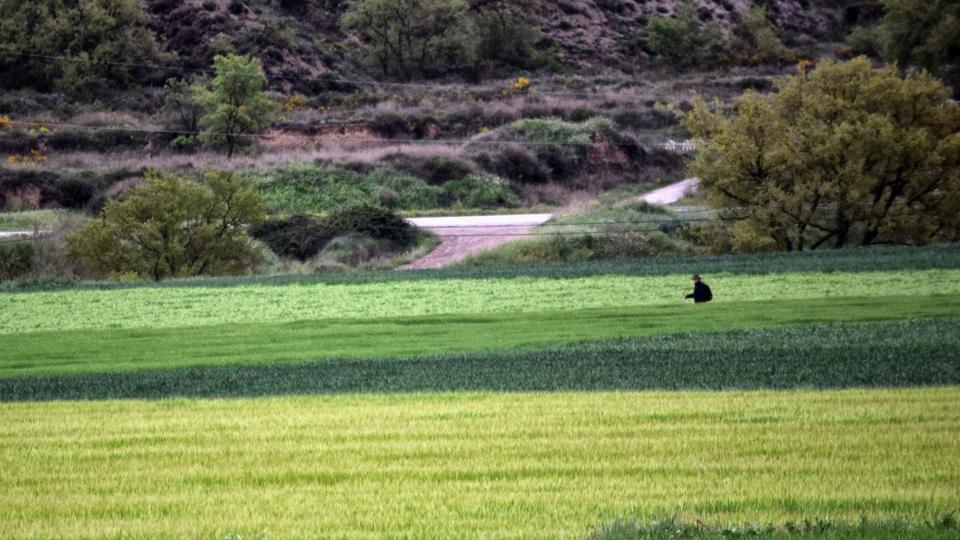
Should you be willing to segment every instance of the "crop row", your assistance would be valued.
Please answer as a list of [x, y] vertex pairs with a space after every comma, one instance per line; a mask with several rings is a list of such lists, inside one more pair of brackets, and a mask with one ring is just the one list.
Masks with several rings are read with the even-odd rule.
[[62, 538], [223, 538], [230, 534], [271, 538], [343, 537], [583, 537], [600, 524], [623, 515], [662, 516], [681, 509], [681, 517], [714, 522], [781, 522], [819, 516], [852, 521], [862, 516], [925, 519], [960, 506], [960, 440], [960, 390], [954, 387], [931, 389], [701, 393], [689, 392], [445, 394], [112, 402], [0, 404], [0, 449], [5, 469], [0, 478], [0, 537], [14, 539]]
[[447, 354], [424, 358], [340, 360], [278, 365], [205, 367], [97, 374], [0, 378], [0, 401], [13, 401], [129, 399], [183, 397], [249, 397], [266, 395], [472, 391], [518, 392], [527, 391], [563, 391], [828, 388], [865, 387], [909, 387], [960, 384], [960, 318], [879, 323], [807, 325], [730, 332], [666, 334], [639, 338], [580, 343], [554, 347], [467, 354]]
[[6, 290], [0, 283], [0, 290], [9, 292], [47, 290], [213, 287], [230, 287], [243, 285], [348, 284], [460, 279], [506, 279], [519, 277], [542, 278], [576, 278], [606, 275], [645, 276], [688, 275], [696, 273], [719, 273], [740, 275], [806, 272], [860, 272], [945, 269], [960, 269], [960, 243], [919, 247], [884, 247], [806, 252], [741, 254], [710, 256], [670, 256], [569, 263], [539, 263], [470, 267], [463, 266], [432, 270], [404, 271], [374, 271], [343, 273], [320, 273], [304, 275], [258, 276], [173, 280], [157, 283], [129, 282], [52, 283], [12, 284]]
[[340, 358], [355, 359], [419, 357], [463, 352], [534, 348], [574, 342], [669, 333], [738, 330], [812, 323], [888, 321], [927, 317], [960, 317], [956, 301], [952, 296], [852, 298], [755, 302], [732, 302], [724, 304], [632, 307], [538, 313], [438, 316], [367, 320], [309, 321], [275, 324], [226, 325], [176, 329], [80, 330], [0, 335], [0, 376], [128, 371], [221, 365], [291, 363]]
[[[554, 312], [590, 308], [679, 305], [691, 288], [689, 275], [644, 276], [610, 276], [562, 279], [532, 278], [396, 282], [344, 285], [241, 286], [228, 288], [146, 288], [119, 290], [82, 290], [0, 295], [0, 333], [7, 334], [53, 330], [88, 329], [156, 329], [231, 324], [273, 323], [334, 319], [361, 319], [439, 315]], [[785, 301], [822, 298], [942, 295], [960, 297], [960, 269], [885, 272], [837, 273], [796, 273], [772, 275], [740, 275], [718, 274], [709, 277], [716, 304], [772, 300]]]

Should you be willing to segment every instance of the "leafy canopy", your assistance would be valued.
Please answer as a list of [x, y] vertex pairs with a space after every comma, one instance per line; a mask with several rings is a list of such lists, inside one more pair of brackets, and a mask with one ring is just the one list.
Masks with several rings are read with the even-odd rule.
[[465, 0], [358, 0], [341, 19], [341, 25], [345, 30], [361, 34], [367, 42], [370, 59], [378, 66], [384, 75], [405, 78], [433, 75], [448, 68], [451, 62], [462, 61], [466, 56], [468, 47], [464, 40], [467, 26], [467, 5]]
[[847, 40], [856, 52], [880, 57], [889, 62], [896, 62], [901, 69], [913, 68], [926, 70], [940, 77], [949, 85], [954, 87], [956, 95], [960, 97], [960, 3], [953, 0], [883, 0], [882, 5], [886, 15], [878, 25], [855, 28]]
[[90, 97], [96, 92], [111, 88], [136, 86], [148, 77], [156, 75], [156, 70], [139, 64], [153, 65], [169, 61], [169, 57], [161, 52], [155, 35], [146, 27], [147, 17], [138, 0], [35, 0], [26, 2], [19, 0], [0, 0], [0, 84], [3, 89], [28, 87], [46, 91], [56, 88], [81, 97]]
[[711, 235], [716, 249], [752, 250], [761, 249], [798, 250], [876, 244], [917, 244], [960, 240], [960, 106], [948, 99], [948, 91], [941, 82], [926, 73], [901, 77], [893, 67], [876, 69], [863, 57], [844, 63], [823, 62], [813, 72], [795, 75], [782, 83], [778, 93], [768, 98], [749, 91], [740, 100], [732, 117], [711, 111], [701, 98], [684, 120], [688, 129], [704, 142], [690, 169], [700, 179], [710, 202], [722, 210], [728, 225]]
[[204, 114], [200, 120], [200, 125], [203, 131], [200, 137], [202, 142], [209, 146], [225, 146], [230, 158], [245, 135], [259, 133], [268, 126], [272, 104], [267, 98], [263, 90], [267, 81], [260, 64], [259, 60], [237, 55], [219, 55], [214, 58], [215, 76], [209, 86], [195, 86], [196, 100], [203, 108]]
[[454, 70], [462, 74], [479, 77], [491, 73], [500, 73], [513, 69], [531, 69], [556, 64], [557, 54], [543, 38], [542, 33], [528, 14], [539, 0], [358, 0], [341, 18], [340, 24], [345, 31], [357, 34], [363, 39], [370, 62], [385, 76], [406, 79], [435, 77]]
[[265, 217], [262, 201], [252, 185], [232, 175], [224, 173], [207, 173], [202, 183], [182, 178], [151, 173], [145, 184], [131, 190], [122, 200], [108, 202], [101, 218], [91, 221], [69, 240], [69, 250], [93, 276], [109, 278], [127, 276], [157, 280], [168, 278], [243, 273], [259, 263], [261, 255], [251, 243], [246, 233], [247, 227], [260, 223]]

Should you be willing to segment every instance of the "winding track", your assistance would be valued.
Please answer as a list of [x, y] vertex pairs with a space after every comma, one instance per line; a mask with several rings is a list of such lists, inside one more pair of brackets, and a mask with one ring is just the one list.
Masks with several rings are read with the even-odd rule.
[[[522, 214], [518, 215], [483, 216], [468, 216], [437, 218], [416, 218], [408, 220], [414, 225], [432, 232], [440, 238], [440, 244], [425, 256], [399, 269], [403, 270], [438, 268], [459, 262], [472, 255], [492, 249], [502, 244], [522, 237], [536, 227], [552, 218], [553, 214]], [[640, 196], [629, 201], [645, 201], [652, 204], [669, 204], [680, 200], [689, 188], [698, 183], [694, 177], [664, 187]]]

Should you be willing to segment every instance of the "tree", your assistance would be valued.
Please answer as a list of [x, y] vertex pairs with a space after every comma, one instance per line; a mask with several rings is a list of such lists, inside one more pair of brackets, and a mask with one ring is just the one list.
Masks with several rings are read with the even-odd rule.
[[263, 202], [254, 186], [232, 175], [224, 173], [207, 173], [202, 183], [178, 177], [150, 173], [145, 184], [133, 189], [121, 200], [109, 202], [100, 218], [88, 223], [69, 240], [69, 251], [94, 277], [114, 277], [130, 275], [158, 281], [167, 278], [230, 274], [246, 271], [260, 262], [260, 254], [252, 245], [246, 233], [247, 227], [259, 224], [265, 217]]
[[787, 251], [875, 244], [917, 244], [960, 240], [960, 106], [948, 99], [948, 91], [939, 81], [925, 73], [901, 77], [893, 67], [876, 69], [863, 57], [844, 63], [823, 62], [811, 73], [802, 72], [780, 84], [779, 93], [767, 98], [751, 91], [742, 96], [732, 117], [711, 111], [702, 99], [697, 99], [693, 110], [684, 117], [688, 130], [702, 141], [700, 152], [691, 165], [691, 173], [699, 177], [709, 201], [721, 210], [721, 217], [726, 220], [725, 233], [736, 250], [767, 248]]
[[196, 87], [196, 99], [206, 112], [200, 120], [200, 125], [203, 129], [200, 138], [203, 143], [210, 146], [227, 146], [228, 157], [232, 157], [235, 149], [244, 135], [259, 133], [268, 126], [272, 104], [266, 97], [263, 90], [266, 82], [259, 60], [236, 55], [218, 56], [214, 58], [215, 76], [208, 87], [200, 86]]
[[746, 13], [734, 31], [735, 41], [735, 46], [740, 56], [739, 61], [752, 64], [781, 62], [786, 58], [788, 51], [786, 47], [777, 35], [776, 27], [769, 18], [765, 6], [753, 6]]
[[476, 37], [474, 42], [476, 49], [472, 56], [478, 64], [478, 72], [483, 73], [502, 71], [506, 68], [535, 69], [557, 61], [556, 51], [543, 50], [544, 37], [530, 13], [537, 7], [538, 0], [468, 0], [468, 17]]
[[715, 54], [714, 49], [722, 43], [722, 33], [716, 24], [701, 25], [694, 4], [688, 0], [678, 5], [672, 18], [659, 16], [653, 17], [646, 28], [647, 40], [651, 50], [666, 61], [675, 69], [682, 70], [694, 67]]
[[902, 68], [911, 67], [925, 69], [939, 76], [960, 91], [960, 3], [955, 0], [885, 0], [886, 15], [881, 25], [884, 58], [888, 61], [896, 61]]
[[468, 6], [464, 0], [358, 0], [341, 19], [341, 25], [345, 31], [358, 33], [366, 40], [371, 61], [378, 66], [384, 76], [395, 76], [403, 79], [441, 74], [450, 67], [467, 63], [471, 48], [467, 41], [472, 38], [466, 15]]
[[158, 74], [152, 66], [172, 59], [161, 52], [155, 36], [146, 26], [147, 18], [138, 0], [40, 0], [25, 2], [18, 0], [0, 0], [0, 10], [4, 15], [0, 20], [0, 86], [7, 88], [31, 87], [40, 90], [60, 89], [81, 97], [90, 97], [106, 88], [129, 87]]
[[194, 133], [199, 130], [200, 120], [204, 113], [204, 109], [197, 99], [198, 91], [195, 85], [185, 80], [177, 79], [169, 79], [166, 83], [164, 89], [166, 93], [161, 111], [165, 125], [173, 130]]

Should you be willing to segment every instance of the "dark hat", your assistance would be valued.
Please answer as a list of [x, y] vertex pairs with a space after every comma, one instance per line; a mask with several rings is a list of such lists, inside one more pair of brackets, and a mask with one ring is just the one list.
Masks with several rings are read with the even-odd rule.
[[692, 279], [696, 280], [697, 279], [701, 279], [701, 276], [698, 274], [694, 274], [692, 278]]

